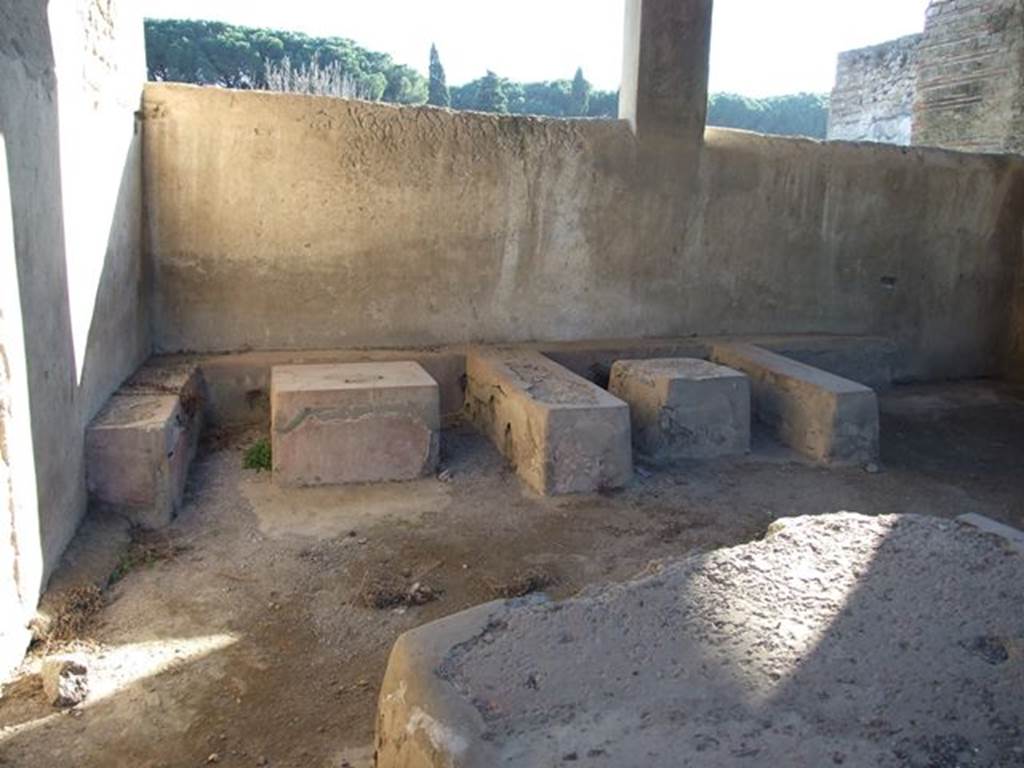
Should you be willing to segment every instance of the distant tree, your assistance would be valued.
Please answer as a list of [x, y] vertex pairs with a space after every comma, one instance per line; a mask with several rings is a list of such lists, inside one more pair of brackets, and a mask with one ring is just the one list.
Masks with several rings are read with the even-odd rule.
[[430, 53], [428, 103], [433, 106], [446, 107], [451, 107], [451, 97], [446, 80], [446, 74], [439, 55], [436, 45], [432, 45]]
[[615, 91], [593, 91], [591, 94], [588, 115], [592, 117], [613, 119], [618, 117], [618, 110], [619, 94]]
[[[616, 118], [618, 113], [618, 93], [593, 90], [580, 68], [574, 79], [529, 83], [512, 82], [489, 71], [486, 76], [464, 85], [448, 87], [437, 50], [432, 45], [429, 81], [413, 69], [396, 63], [388, 54], [367, 50], [344, 38], [317, 38], [298, 33], [241, 27], [215, 22], [180, 20], [146, 20], [145, 31], [148, 73], [152, 80], [223, 86], [233, 88], [284, 88], [408, 104], [436, 103], [461, 109], [558, 117], [577, 116]], [[735, 94], [714, 94], [709, 100], [709, 124], [775, 134], [825, 138], [827, 129], [828, 96], [804, 93], [756, 100]], [[443, 100], [441, 85], [448, 92], [448, 101]]]
[[[572, 103], [572, 81], [563, 80], [529, 83], [518, 83], [499, 78], [503, 90], [508, 100], [508, 112], [512, 114], [524, 114], [555, 117], [565, 117], [574, 115]], [[480, 94], [487, 78], [482, 78], [463, 85], [451, 88], [452, 107], [456, 109], [473, 110], [489, 110], [488, 104], [481, 101]], [[616, 118], [618, 111], [618, 96], [616, 92], [604, 91], [591, 91], [589, 108], [585, 115], [592, 117]]]
[[396, 65], [386, 73], [387, 85], [383, 95], [383, 100], [388, 102], [413, 105], [426, 103], [428, 96], [428, 83], [415, 69], [401, 65]]
[[574, 116], [584, 116], [588, 115], [591, 95], [591, 85], [585, 78], [582, 68], [578, 68], [572, 83], [570, 106], [570, 114]]
[[327, 86], [331, 93], [341, 81], [345, 82], [344, 90], [369, 100], [383, 100], [406, 104], [421, 104], [427, 102], [428, 82], [415, 70], [395, 63], [388, 55], [365, 49], [344, 38], [316, 38], [297, 33], [241, 27], [215, 22], [180, 20], [146, 20], [145, 29], [148, 72], [150, 79], [237, 88], [269, 88], [268, 73], [275, 72], [283, 78], [283, 60], [288, 59], [293, 86], [300, 72], [305, 72], [306, 79], [298, 78], [308, 86], [308, 76], [324, 84], [324, 75], [330, 70], [335, 85]]
[[521, 87], [522, 99], [517, 103], [513, 104], [510, 110], [515, 113], [558, 117], [563, 117], [571, 115], [571, 83], [566, 80], [551, 81], [527, 84]]
[[486, 74], [482, 79], [477, 92], [476, 106], [478, 110], [486, 112], [509, 113], [509, 100], [504, 81], [493, 71], [488, 70]]
[[723, 93], [713, 95], [709, 100], [708, 123], [713, 126], [735, 128], [777, 135], [795, 135], [821, 139], [826, 138], [829, 107], [829, 97], [824, 95], [805, 93], [759, 99], [754, 99], [735, 94]]

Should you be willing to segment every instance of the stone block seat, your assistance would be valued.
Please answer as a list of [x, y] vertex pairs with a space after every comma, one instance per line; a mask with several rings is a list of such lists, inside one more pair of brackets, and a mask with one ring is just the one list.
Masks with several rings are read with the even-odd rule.
[[682, 459], [697, 459], [746, 454], [750, 448], [750, 386], [746, 375], [701, 359], [683, 358], [617, 361], [612, 368], [609, 389], [611, 393], [625, 401], [630, 407], [633, 443], [638, 452], [655, 463], [668, 463]]
[[91, 504], [101, 506], [123, 514], [136, 524], [157, 529], [170, 523], [181, 506], [189, 468], [197, 450], [203, 419], [204, 386], [200, 371], [194, 366], [180, 365], [171, 367], [149, 366], [142, 368], [112, 397], [87, 429], [85, 438], [87, 485]]
[[275, 366], [271, 374], [271, 428], [274, 482], [288, 486], [309, 486], [410, 480], [431, 474], [436, 470], [440, 439], [440, 401], [438, 384], [417, 362], [371, 362], [363, 363]]
[[741, 371], [750, 377], [754, 417], [768, 425], [782, 442], [816, 462], [827, 465], [863, 464], [877, 460], [879, 451], [879, 411], [876, 393], [868, 387], [751, 344], [740, 343], [714, 345], [711, 356], [714, 361]]
[[471, 350], [467, 357], [466, 413], [469, 420], [489, 438], [515, 467], [521, 478], [538, 493], [549, 495], [592, 492], [624, 486], [632, 478], [632, 455], [628, 405], [606, 391], [535, 351], [487, 348]]

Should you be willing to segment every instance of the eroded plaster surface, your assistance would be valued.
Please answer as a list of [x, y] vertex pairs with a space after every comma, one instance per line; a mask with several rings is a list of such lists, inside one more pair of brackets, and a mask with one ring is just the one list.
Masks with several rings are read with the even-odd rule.
[[1017, 258], [1014, 183], [1022, 171], [1018, 160], [928, 150], [815, 142], [709, 129], [697, 167], [670, 175], [651, 168], [627, 122], [537, 120], [304, 97], [150, 84], [146, 91], [147, 237], [154, 261], [156, 346], [163, 351], [350, 347], [682, 335], [815, 332], [890, 336], [902, 346], [900, 378], [976, 376], [1001, 367]]

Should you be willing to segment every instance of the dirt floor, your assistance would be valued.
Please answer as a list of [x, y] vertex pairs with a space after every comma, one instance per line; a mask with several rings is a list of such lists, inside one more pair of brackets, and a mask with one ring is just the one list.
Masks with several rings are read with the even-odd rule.
[[311, 766], [371, 766], [376, 698], [390, 646], [402, 631], [473, 605], [543, 585], [556, 597], [571, 595], [586, 585], [631, 577], [652, 561], [758, 539], [775, 518], [849, 510], [868, 514], [917, 513], [951, 517], [973, 511], [1024, 528], [1024, 390], [985, 382], [897, 389], [882, 397], [883, 455], [879, 467], [828, 470], [809, 466], [763, 436], [745, 459], [687, 463], [669, 470], [644, 469], [625, 492], [545, 500], [526, 490], [492, 447], [468, 428], [446, 431], [442, 477], [408, 484], [323, 490], [278, 490], [267, 475], [242, 469], [242, 452], [260, 436], [253, 432], [210, 439], [192, 471], [186, 509], [165, 536], [131, 535], [122, 521], [97, 517], [87, 520], [44, 605], [54, 607], [68, 588], [114, 577], [94, 618], [73, 629], [77, 640], [50, 650], [75, 650], [90, 669], [92, 693], [85, 706], [61, 712], [47, 704], [38, 675], [38, 650], [0, 700], [0, 766], [38, 767]]

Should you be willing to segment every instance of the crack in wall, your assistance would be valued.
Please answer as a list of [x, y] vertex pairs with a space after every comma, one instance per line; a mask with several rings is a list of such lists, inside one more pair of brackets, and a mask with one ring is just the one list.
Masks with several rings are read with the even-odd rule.
[[304, 408], [283, 426], [276, 427], [275, 432], [280, 435], [287, 435], [299, 429], [309, 420], [325, 423], [341, 421], [355, 423], [372, 420], [383, 419], [397, 419], [414, 422], [428, 430], [426, 423], [412, 409], [404, 409], [374, 410], [367, 412], [366, 408], [360, 407], [337, 407], [333, 408]]

